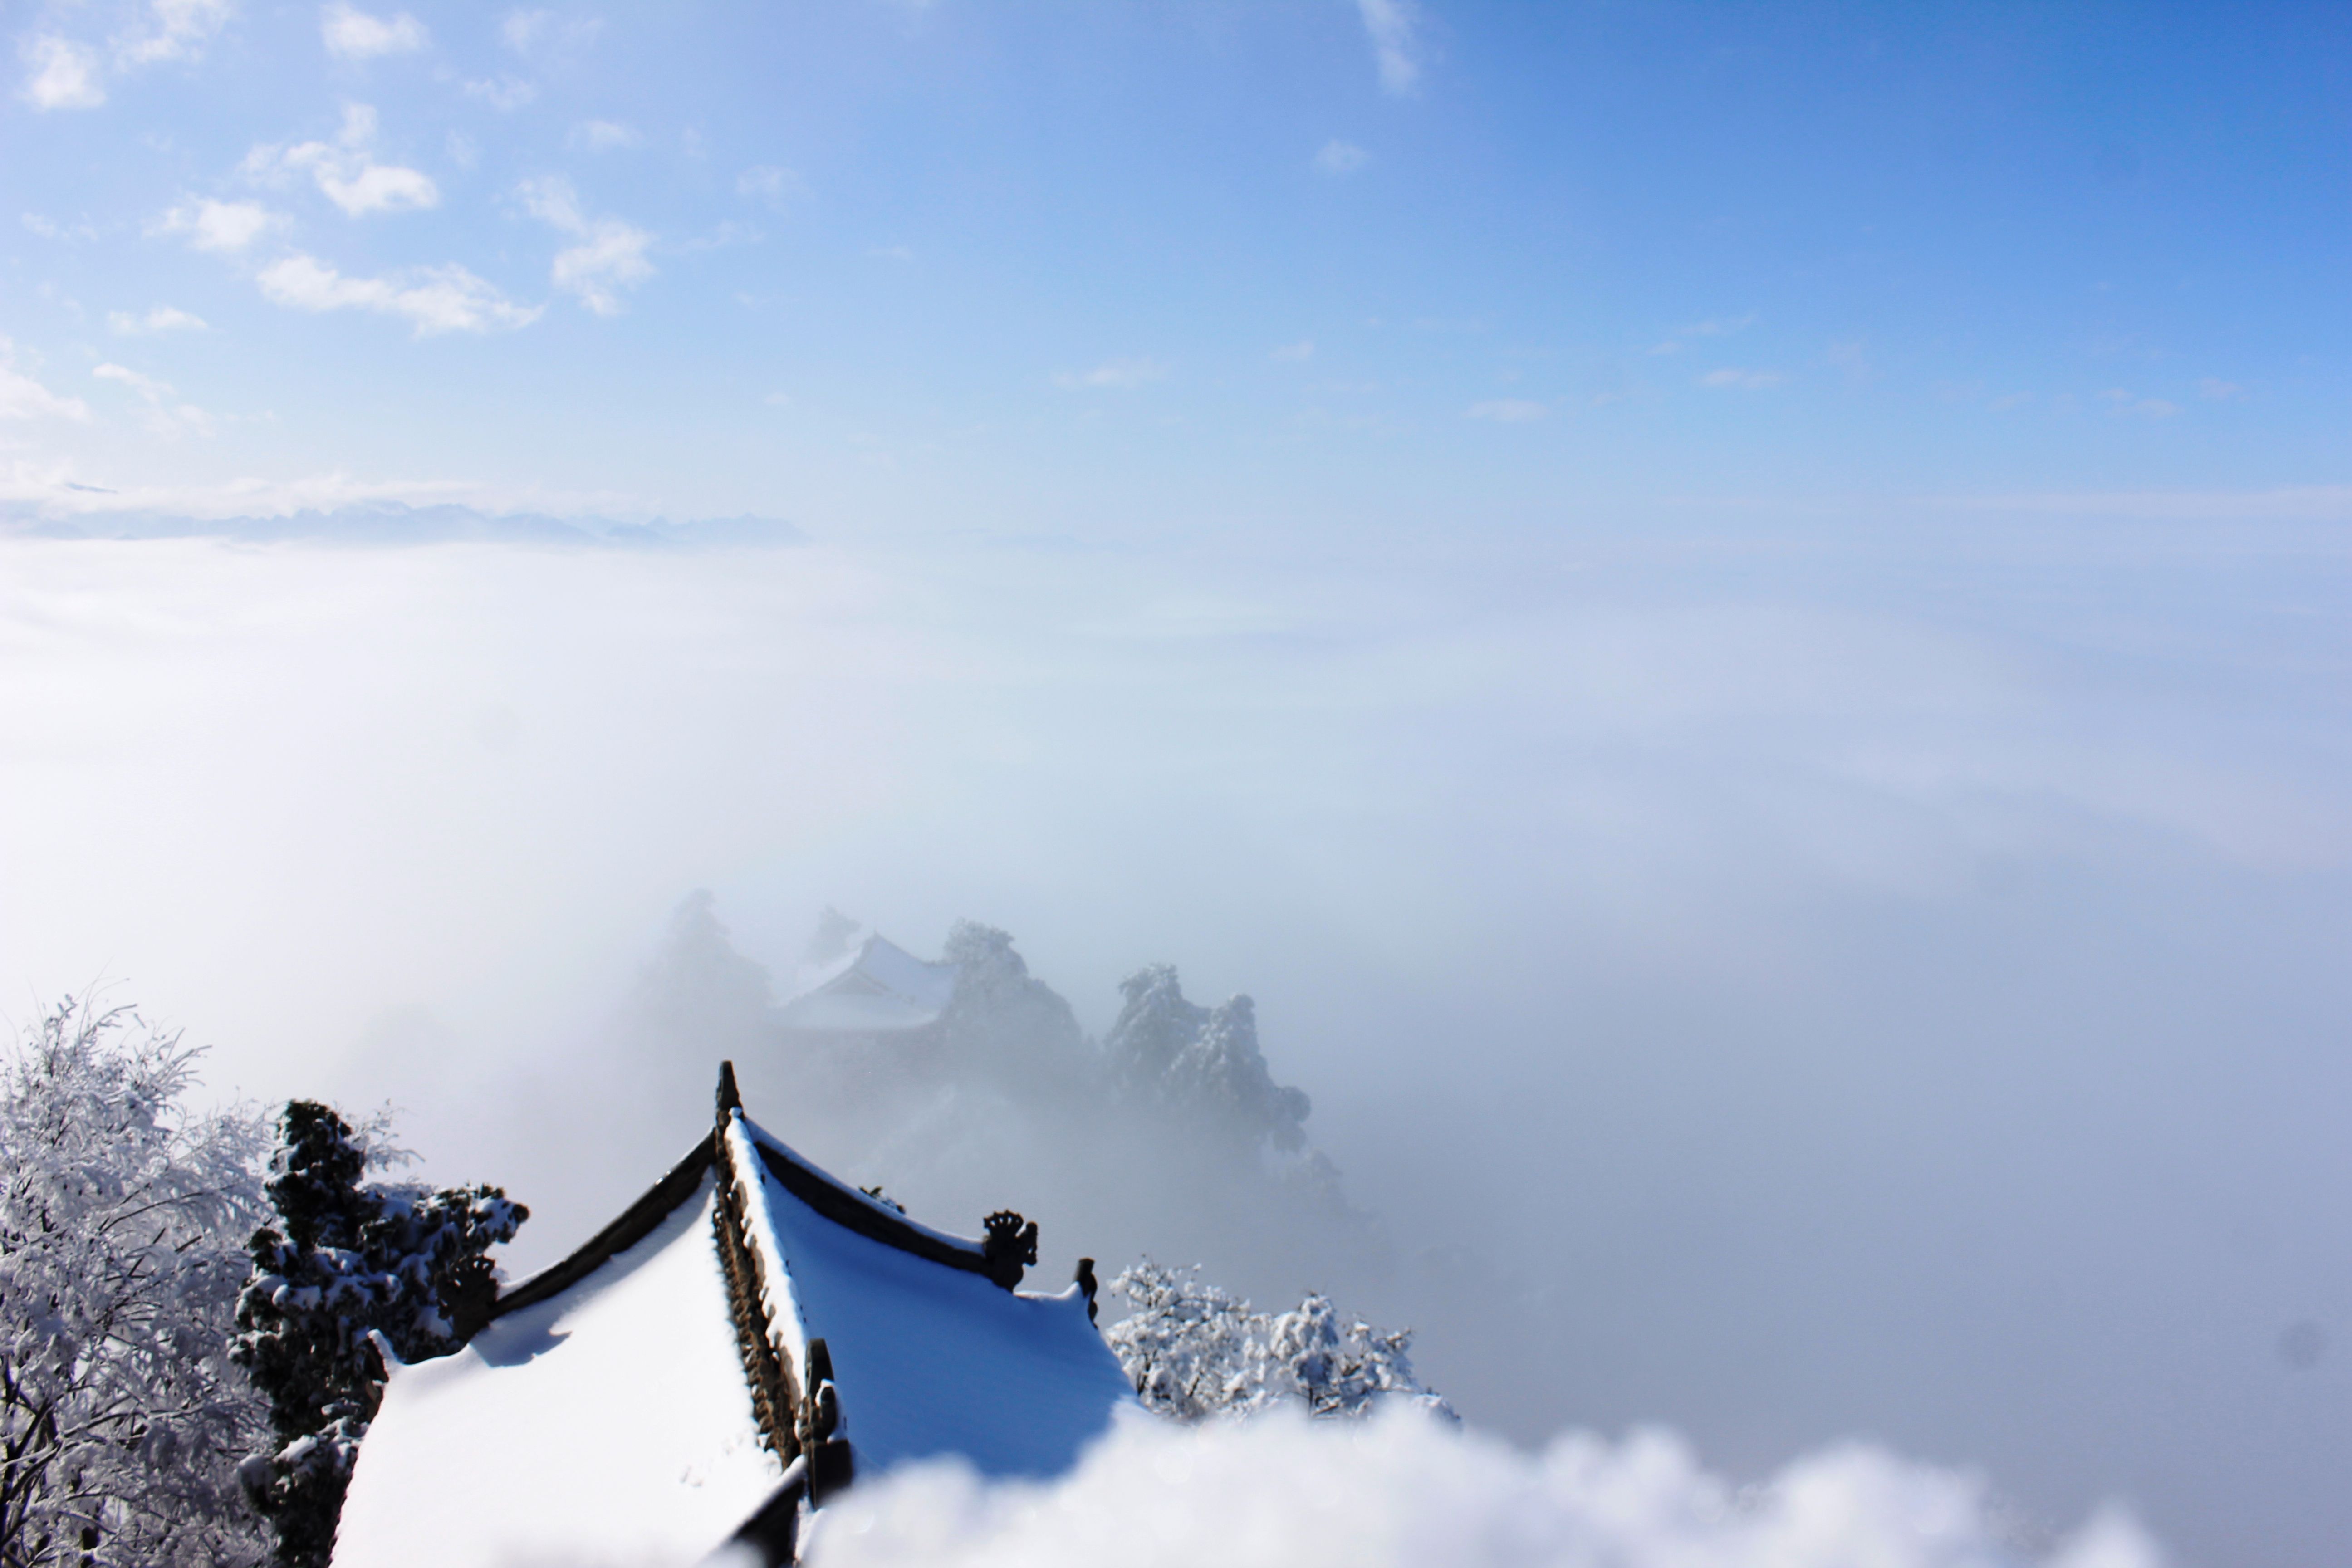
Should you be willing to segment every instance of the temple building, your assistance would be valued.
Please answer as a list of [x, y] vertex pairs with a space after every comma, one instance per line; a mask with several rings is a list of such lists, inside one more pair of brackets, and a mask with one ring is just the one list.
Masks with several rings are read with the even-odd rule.
[[954, 997], [959, 966], [951, 962], [931, 963], [918, 958], [877, 933], [868, 933], [807, 976], [802, 989], [783, 1004], [777, 1020], [785, 1029], [814, 1034], [888, 1035], [920, 1029], [938, 1021]]
[[716, 1128], [638, 1201], [569, 1258], [500, 1293], [488, 1323], [457, 1354], [390, 1371], [381, 1407], [362, 1446], [336, 1537], [335, 1568], [509, 1568], [523, 1563], [695, 1564], [732, 1544], [771, 1566], [793, 1560], [803, 1517], [848, 1484], [910, 1461], [958, 1455], [989, 1476], [1055, 1476], [1135, 1400], [1120, 1367], [1093, 1325], [1094, 1273], [1082, 1259], [1077, 1282], [1052, 1295], [1018, 1289], [1025, 1265], [1035, 1262], [1036, 1226], [1007, 1212], [988, 1216], [984, 1240], [937, 1232], [818, 1170], [743, 1115], [730, 1067], [722, 1067]]

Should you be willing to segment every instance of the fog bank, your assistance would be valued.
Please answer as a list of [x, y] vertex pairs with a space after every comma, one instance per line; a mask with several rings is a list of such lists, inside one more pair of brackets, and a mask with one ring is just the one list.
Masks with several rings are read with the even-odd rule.
[[1117, 1561], [1144, 1567], [1218, 1562], [1245, 1568], [1347, 1568], [1444, 1563], [1463, 1568], [1843, 1568], [1860, 1563], [1914, 1568], [1981, 1568], [2046, 1562], [2048, 1568], [2158, 1568], [2158, 1551], [2126, 1514], [2105, 1512], [2062, 1542], [2026, 1540], [1979, 1480], [1853, 1447], [1808, 1457], [1758, 1487], [1740, 1489], [1704, 1471], [1686, 1446], [1666, 1433], [1646, 1432], [1616, 1446], [1586, 1434], [1567, 1435], [1528, 1456], [1409, 1416], [1357, 1427], [1263, 1417], [1248, 1425], [1155, 1430], [1136, 1423], [1102, 1445], [1063, 1483], [990, 1485], [960, 1464], [913, 1470], [852, 1495], [822, 1515], [810, 1541], [815, 1568], [1020, 1564], [1053, 1568]]
[[[1196, 1003], [1248, 993], [1272, 1077], [1313, 1098], [1306, 1131], [1385, 1241], [1373, 1261], [1257, 1247], [1238, 1220], [1191, 1243], [1265, 1305], [1311, 1286], [1419, 1335], [1415, 1362], [1473, 1423], [1521, 1439], [1667, 1421], [1740, 1479], [1852, 1435], [1986, 1473], [2052, 1528], [2123, 1496], [2189, 1562], [2322, 1564], [2352, 1531], [2336, 1460], [2352, 1447], [2352, 1159], [2342, 1137], [2352, 846], [2345, 550], [2326, 529], [1898, 517], [1861, 528], [1757, 518], [1443, 543], [1087, 550], [1051, 542], [636, 553], [463, 543], [396, 551], [195, 540], [0, 543], [0, 961], [18, 1016], [96, 976], [213, 1045], [219, 1091], [395, 1101], [431, 1175], [499, 1180], [533, 1208], [519, 1266], [572, 1246], [698, 1134], [722, 1043], [770, 1127], [962, 1230], [1000, 1202], [1034, 1213], [1056, 1270], [1132, 1209], [1115, 1181], [1087, 1204], [1004, 1161], [931, 1173], [812, 1108], [764, 1030], [821, 909], [836, 904], [928, 957], [962, 918], [996, 925], [1099, 1042], [1139, 967], [1172, 963]], [[681, 949], [671, 922], [697, 889], [725, 941]], [[1076, 1155], [1045, 1127], [1039, 1172]]]

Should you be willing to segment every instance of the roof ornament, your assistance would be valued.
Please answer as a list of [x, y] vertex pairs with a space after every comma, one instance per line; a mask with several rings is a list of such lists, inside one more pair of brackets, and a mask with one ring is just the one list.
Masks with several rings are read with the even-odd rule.
[[1025, 1222], [1019, 1213], [1004, 1209], [985, 1216], [986, 1237], [982, 1249], [991, 1280], [1008, 1291], [1017, 1289], [1023, 1277], [1024, 1266], [1038, 1262], [1038, 1225], [1033, 1221]]
[[741, 1102], [731, 1059], [721, 1061], [716, 1094], [717, 1121], [722, 1126], [728, 1121], [730, 1113], [740, 1110]]

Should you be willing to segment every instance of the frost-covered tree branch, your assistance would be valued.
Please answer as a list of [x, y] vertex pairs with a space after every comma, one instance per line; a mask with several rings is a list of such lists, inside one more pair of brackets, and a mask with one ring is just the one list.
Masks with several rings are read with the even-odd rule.
[[268, 1138], [258, 1118], [242, 1110], [199, 1116], [182, 1110], [199, 1052], [143, 1026], [133, 1013], [68, 997], [13, 1046], [0, 1084], [0, 1568], [60, 1563], [173, 1567], [257, 1563], [267, 1556], [266, 1537], [236, 1492], [235, 1462], [266, 1429], [266, 1409], [226, 1354], [245, 1263], [235, 1244], [263, 1212], [258, 1171]]
[[1108, 1286], [1131, 1310], [1105, 1333], [1146, 1406], [1183, 1422], [1245, 1415], [1287, 1403], [1318, 1418], [1360, 1418], [1385, 1403], [1402, 1400], [1453, 1419], [1452, 1408], [1419, 1381], [1409, 1358], [1411, 1331], [1382, 1331], [1340, 1313], [1323, 1295], [1310, 1294], [1291, 1312], [1255, 1313], [1248, 1301], [1197, 1279], [1197, 1270], [1180, 1273], [1144, 1260], [1121, 1272]]

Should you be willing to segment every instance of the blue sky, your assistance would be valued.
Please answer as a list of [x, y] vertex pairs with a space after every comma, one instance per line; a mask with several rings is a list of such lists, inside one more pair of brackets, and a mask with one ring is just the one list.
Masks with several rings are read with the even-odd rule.
[[835, 532], [932, 529], [1062, 533], [1364, 523], [1516, 528], [1692, 499], [1751, 503], [2187, 495], [2219, 517], [2285, 488], [2306, 512], [2339, 514], [2348, 394], [2342, 279], [2352, 274], [2352, 16], [2331, 7], [1297, 4], [980, 5], [969, 0], [489, 9], [86, 1], [12, 5], [0, 163], [1, 472], [18, 504], [247, 511], [373, 496], [624, 515], [761, 512]]

